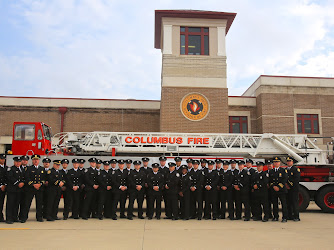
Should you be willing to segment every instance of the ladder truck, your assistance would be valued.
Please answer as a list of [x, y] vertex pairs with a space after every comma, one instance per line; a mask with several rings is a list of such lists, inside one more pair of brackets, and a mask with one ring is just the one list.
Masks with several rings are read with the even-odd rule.
[[301, 171], [299, 202], [300, 211], [306, 210], [312, 199], [325, 212], [334, 213], [334, 164], [328, 164], [329, 152], [318, 147], [313, 140], [306, 135], [298, 134], [274, 134], [270, 133], [258, 134], [231, 134], [195, 133], [127, 132], [62, 132], [51, 137], [51, 128], [46, 124], [39, 122], [15, 122], [13, 129], [13, 139], [12, 150], [13, 156], [25, 154], [29, 151], [42, 155], [50, 155], [49, 157], [58, 159], [78, 157], [85, 158], [98, 155], [102, 160], [112, 157], [139, 159], [143, 156], [149, 156], [152, 162], [158, 162], [158, 157], [164, 155], [171, 160], [175, 155], [185, 158], [237, 159], [250, 158], [257, 160], [264, 160], [279, 156], [284, 163], [285, 158], [289, 156], [294, 158]]

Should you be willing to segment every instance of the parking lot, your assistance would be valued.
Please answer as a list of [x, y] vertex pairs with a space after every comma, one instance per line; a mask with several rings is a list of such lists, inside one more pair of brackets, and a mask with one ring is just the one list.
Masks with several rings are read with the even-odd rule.
[[[276, 222], [251, 222], [223, 220], [210, 221], [202, 220], [177, 221], [163, 220], [140, 220], [135, 218], [132, 222], [126, 219], [119, 219], [115, 221], [108, 219], [101, 220], [91, 218], [87, 221], [70, 219], [66, 221], [45, 222], [41, 223], [35, 220], [34, 208], [30, 213], [29, 219], [25, 224], [17, 223], [11, 225], [0, 223], [0, 235], [1, 249], [122, 249], [224, 249], [315, 249], [333, 249], [332, 239], [334, 234], [334, 214], [323, 214], [315, 204], [311, 204], [307, 212], [301, 213], [301, 222], [291, 222], [286, 223]], [[63, 217], [60, 211], [59, 218]]]

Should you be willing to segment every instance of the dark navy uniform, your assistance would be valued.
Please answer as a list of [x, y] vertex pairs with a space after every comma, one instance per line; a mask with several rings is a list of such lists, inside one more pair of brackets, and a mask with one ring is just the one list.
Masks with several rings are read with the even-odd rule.
[[21, 167], [11, 166], [13, 167], [7, 169], [7, 193], [6, 214], [6, 222], [10, 224], [18, 221], [18, 215], [20, 200], [21, 195], [23, 191], [23, 187], [19, 187], [19, 184], [22, 183], [24, 184], [24, 172], [19, 168]]
[[[232, 192], [233, 186], [232, 186], [234, 178], [233, 173], [229, 170], [220, 169], [222, 170], [219, 173], [219, 181], [218, 185], [220, 188], [220, 199], [218, 203], [221, 203], [221, 206], [217, 206], [221, 208], [220, 214], [222, 219], [225, 219], [226, 209], [226, 202], [228, 206], [228, 210], [229, 218], [232, 219], [234, 218], [233, 211], [232, 196]], [[225, 190], [223, 190], [223, 186], [224, 187], [228, 188]]]
[[[179, 215], [178, 212], [178, 187], [180, 179], [180, 175], [176, 170], [172, 171], [172, 172], [168, 171], [165, 176], [165, 185], [168, 186], [168, 190], [166, 186], [165, 191], [166, 196], [165, 199], [166, 199], [165, 204], [166, 214], [167, 218], [177, 220]], [[169, 164], [174, 164], [175, 167], [175, 163], [171, 163]]]
[[250, 172], [245, 168], [237, 174], [235, 176], [234, 181], [234, 185], [238, 186], [240, 190], [236, 190], [236, 219], [241, 219], [242, 208], [242, 204], [244, 205], [245, 211], [245, 220], [248, 221], [250, 220], [250, 206], [249, 202], [250, 196]]
[[289, 219], [296, 220], [296, 221], [300, 220], [299, 217], [299, 206], [298, 202], [299, 198], [298, 197], [299, 191], [300, 171], [296, 166], [291, 166], [293, 167], [287, 168], [288, 175], [287, 186], [289, 187], [287, 195], [287, 203], [288, 215]]
[[[75, 170], [74, 168], [68, 171], [67, 176], [67, 184], [66, 186], [69, 192], [70, 201], [70, 205], [72, 208], [72, 216], [75, 220], [79, 218], [79, 214], [80, 208], [79, 210], [80, 204], [80, 195], [82, 191], [81, 187], [83, 183], [83, 179], [84, 175], [79, 169]], [[73, 189], [73, 187], [78, 187], [78, 188], [75, 192]]]
[[[65, 221], [67, 219], [71, 208], [70, 205], [71, 200], [69, 192], [67, 185], [67, 177], [68, 169], [63, 169], [59, 171], [61, 171], [63, 175], [65, 180], [65, 184], [62, 188], [62, 193], [64, 204], [63, 217]], [[65, 163], [67, 164], [70, 162], [66, 159], [63, 159], [61, 162], [61, 164]]]
[[[214, 170], [206, 170], [208, 171], [203, 171], [204, 175], [204, 179], [203, 184], [204, 188], [205, 200], [205, 216], [204, 214], [205, 219], [211, 219], [211, 213], [214, 220], [217, 218], [217, 187], [219, 179], [218, 171]], [[206, 189], [207, 185], [211, 187], [210, 191]]]
[[[180, 207], [180, 214], [182, 219], [187, 220], [190, 218], [190, 188], [191, 184], [190, 173], [189, 175], [188, 172], [185, 174], [181, 174], [179, 183], [179, 187]], [[187, 168], [185, 165], [180, 172], [184, 172], [182, 170], [185, 169], [187, 170]]]
[[[132, 169], [128, 177], [129, 189], [129, 195], [128, 216], [129, 219], [132, 219], [133, 209], [134, 204], [135, 200], [137, 200], [138, 208], [138, 218], [142, 219], [143, 217], [143, 208], [144, 194], [145, 190], [146, 176], [145, 171], [141, 170], [140, 168], [138, 172], [136, 169]], [[137, 186], [141, 186], [141, 189], [139, 190], [136, 189]]]
[[[162, 191], [164, 187], [164, 177], [162, 173], [158, 172], [154, 173], [153, 171], [148, 174], [147, 179], [148, 188], [149, 204], [148, 203], [149, 209], [149, 214], [147, 218], [152, 219], [154, 211], [154, 203], [156, 203], [156, 218], [160, 220], [161, 212], [161, 207]], [[153, 188], [154, 186], [158, 186], [160, 190], [156, 191]], [[153, 167], [159, 167], [158, 163], [157, 165]]]
[[190, 188], [193, 187], [196, 189], [194, 191], [190, 190], [190, 214], [191, 218], [196, 218], [200, 219], [202, 218], [203, 210], [203, 186], [204, 176], [202, 172], [202, 170], [198, 169], [197, 170], [193, 169], [190, 174], [190, 178], [191, 182]]
[[[43, 197], [44, 189], [43, 185], [45, 184], [46, 180], [46, 173], [44, 168], [40, 166], [35, 166], [33, 165], [28, 167], [25, 173], [26, 189], [25, 188], [26, 194], [25, 192], [26, 200], [26, 207], [25, 209], [23, 221], [27, 221], [28, 215], [33, 198], [35, 197], [36, 205], [36, 219], [39, 221], [43, 221]], [[40, 188], [38, 190], [34, 188], [34, 184], [41, 184]]]
[[[4, 222], [3, 210], [4, 202], [6, 194], [6, 186], [7, 182], [6, 178], [7, 166], [3, 165], [0, 165], [0, 222]], [[5, 159], [7, 157], [3, 154], [1, 154], [0, 157], [1, 159]]]
[[[84, 166], [83, 168], [80, 168], [80, 165], [78, 169], [82, 174], [83, 176], [83, 181], [80, 188], [81, 190], [80, 194], [80, 198], [79, 213], [80, 217], [84, 216], [83, 215], [84, 202], [86, 193], [85, 186], [84, 176], [86, 168], [85, 170]], [[80, 164], [83, 164], [87, 161], [83, 159], [78, 159]]]
[[[62, 188], [59, 186], [61, 182], [65, 184], [66, 183], [65, 178], [62, 171], [53, 168], [47, 172], [47, 176], [49, 183], [48, 182], [47, 197], [48, 201], [47, 202], [47, 220], [50, 221], [57, 220], [58, 218], [57, 216], [58, 212], [59, 204], [61, 196]], [[59, 160], [59, 164], [60, 166], [60, 162]]]
[[97, 202], [97, 194], [98, 190], [94, 189], [94, 185], [98, 185], [98, 172], [95, 168], [91, 167], [87, 169], [86, 169], [84, 174], [85, 194], [84, 205], [82, 213], [82, 218], [84, 219], [88, 219], [91, 215], [93, 211], [94, 206]]
[[[236, 216], [236, 192], [238, 191], [233, 188], [235, 187], [232, 187], [232, 207], [233, 213], [231, 217], [235, 218]], [[239, 170], [239, 169], [234, 168], [236, 169], [231, 169], [231, 172], [233, 176], [233, 181], [232, 186], [234, 183], [235, 176], [237, 176], [240, 171]], [[235, 161], [233, 160], [234, 161], [230, 161], [230, 163]]]
[[[288, 213], [286, 200], [286, 196], [287, 192], [286, 185], [288, 177], [287, 174], [287, 170], [283, 168], [280, 167], [276, 169], [275, 168], [270, 171], [269, 174], [270, 191], [272, 192], [273, 214], [274, 218], [273, 220], [278, 220], [279, 216], [278, 211], [278, 199], [280, 199], [282, 207], [282, 214], [283, 212], [282, 219], [283, 221], [288, 219]], [[279, 189], [280, 190], [276, 191], [272, 188], [276, 185]]]
[[[111, 199], [112, 187], [112, 172], [109, 168], [109, 170], [100, 170], [100, 172], [98, 176], [98, 182], [99, 186], [98, 191], [99, 194], [98, 203], [97, 215], [99, 219], [103, 219], [103, 216], [107, 218], [111, 218], [112, 214], [111, 215], [112, 208]], [[109, 191], [108, 188], [109, 187], [111, 188]], [[106, 163], [105, 161], [104, 164]]]
[[117, 219], [116, 212], [118, 203], [120, 203], [120, 218], [126, 218], [125, 213], [125, 206], [127, 195], [127, 190], [122, 191], [119, 187], [124, 186], [128, 188], [128, 171], [125, 170], [121, 171], [120, 169], [117, 169], [112, 176], [113, 190], [112, 188], [114, 197], [112, 208], [113, 209], [112, 213], [112, 217], [113, 219]]
[[[254, 200], [254, 220], [259, 220], [268, 221], [269, 217], [268, 195], [268, 191], [269, 175], [267, 172], [263, 171], [259, 172], [255, 171], [253, 175], [251, 176], [252, 196]], [[261, 217], [264, 212], [264, 218]], [[256, 184], [257, 188], [254, 187]]]

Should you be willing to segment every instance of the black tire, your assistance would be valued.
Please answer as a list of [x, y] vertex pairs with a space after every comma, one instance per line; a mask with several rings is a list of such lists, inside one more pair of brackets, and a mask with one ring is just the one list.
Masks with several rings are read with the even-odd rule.
[[316, 197], [317, 200], [316, 203], [322, 210], [324, 212], [330, 213], [334, 213], [334, 186], [327, 186], [320, 190]]
[[302, 212], [306, 210], [309, 205], [310, 201], [310, 196], [308, 192], [308, 190], [301, 186], [299, 188], [299, 211]]

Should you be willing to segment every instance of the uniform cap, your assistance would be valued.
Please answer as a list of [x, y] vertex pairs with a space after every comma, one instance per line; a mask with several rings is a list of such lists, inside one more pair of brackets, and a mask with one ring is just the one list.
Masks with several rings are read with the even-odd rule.
[[72, 159], [72, 163], [79, 163], [81, 161], [77, 158], [73, 158], [75, 159]]
[[200, 160], [193, 160], [192, 163], [194, 164], [198, 164], [198, 166], [200, 162], [198, 161]]
[[47, 158], [45, 158], [41, 161], [44, 163], [50, 163], [51, 161], [51, 159]]
[[203, 163], [207, 163], [207, 160], [203, 158], [199, 160], [201, 161], [199, 162]]
[[40, 159], [40, 155], [34, 154], [36, 155], [32, 155], [31, 158], [32, 159]]
[[215, 161], [217, 165], [218, 164], [224, 162], [220, 159], [216, 159]]
[[112, 164], [116, 164], [117, 163], [117, 159], [111, 159], [110, 162]]
[[214, 165], [215, 164], [214, 161], [210, 160], [207, 161], [208, 165]]
[[238, 163], [238, 165], [242, 164], [243, 166], [245, 163], [245, 161], [243, 160], [239, 160]]
[[28, 161], [29, 159], [29, 157], [25, 155], [23, 155], [22, 157], [21, 155], [21, 160], [24, 160]]
[[164, 156], [160, 156], [159, 159], [159, 161], [166, 161], [168, 159]]
[[0, 159], [6, 159], [6, 155], [4, 154], [0, 154]]
[[96, 159], [96, 163], [98, 164], [102, 164], [102, 160], [100, 159]]
[[85, 159], [79, 159], [79, 163], [83, 164], [87, 161]]
[[231, 163], [227, 160], [224, 160], [223, 163], [223, 165], [229, 165]]
[[61, 164], [61, 160], [53, 160], [53, 163], [57, 165], [60, 165]]
[[148, 162], [149, 160], [149, 158], [145, 157], [143, 158], [142, 159], [143, 162]]
[[255, 163], [257, 164], [255, 165], [260, 166], [264, 166], [264, 163], [259, 161]]
[[177, 165], [173, 162], [170, 162], [168, 163], [169, 167], [175, 167]]
[[159, 164], [157, 163], [153, 163], [152, 166], [152, 168], [158, 168], [159, 166]]
[[291, 157], [287, 157], [286, 160], [287, 161], [293, 161], [294, 163], [295, 159]]
[[132, 163], [135, 165], [141, 165], [141, 161], [137, 160], [136, 160]]
[[181, 170], [187, 169], [185, 170], [188, 170], [188, 166], [186, 165], [181, 165], [180, 169], [181, 167]]
[[61, 159], [61, 164], [65, 164], [64, 163], [68, 164], [69, 162], [69, 160], [67, 159], [63, 159], [62, 161]]
[[230, 164], [236, 164], [238, 162], [236, 160], [232, 159], [231, 161], [230, 159]]
[[281, 161], [279, 157], [274, 157], [273, 160], [273, 162], [280, 162]]
[[94, 157], [92, 158], [91, 158], [87, 161], [90, 162], [96, 162], [97, 159]]
[[265, 161], [266, 165], [273, 164], [272, 160], [268, 159], [270, 160], [267, 160]]
[[181, 162], [182, 160], [182, 158], [180, 157], [176, 157], [174, 158], [175, 162]]
[[190, 158], [189, 158], [185, 161], [188, 163], [192, 163], [194, 161]]
[[132, 160], [131, 159], [127, 159], [126, 161], [125, 159], [125, 163], [130, 164], [132, 163]]
[[251, 159], [246, 159], [246, 163], [250, 163], [253, 164], [253, 160]]
[[119, 165], [120, 164], [124, 164], [124, 160], [122, 159], [121, 159], [117, 161]]
[[110, 162], [108, 161], [103, 161], [103, 165], [110, 165]]
[[22, 161], [22, 158], [17, 156], [15, 157], [13, 157], [13, 159], [15, 162], [19, 162]]

